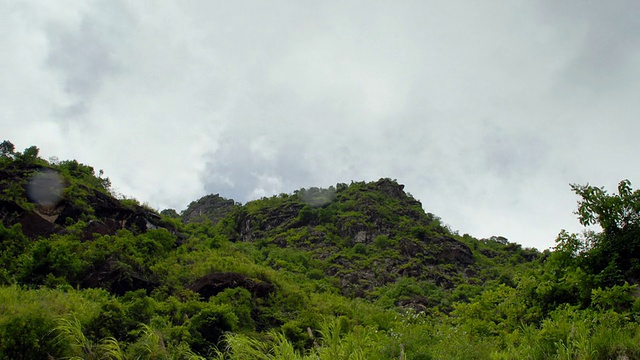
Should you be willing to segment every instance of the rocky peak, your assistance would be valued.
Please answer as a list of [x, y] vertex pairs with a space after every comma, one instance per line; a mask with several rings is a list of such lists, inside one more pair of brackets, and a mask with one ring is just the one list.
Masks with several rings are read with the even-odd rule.
[[397, 183], [397, 181], [387, 178], [383, 178], [372, 184], [374, 188], [384, 194], [390, 197], [400, 199], [406, 199], [407, 195], [404, 191], [404, 185]]
[[231, 213], [238, 205], [234, 200], [222, 197], [218, 194], [212, 194], [203, 197], [196, 201], [190, 203], [188, 207], [181, 213], [182, 220], [187, 223], [211, 221], [215, 224], [217, 223]]

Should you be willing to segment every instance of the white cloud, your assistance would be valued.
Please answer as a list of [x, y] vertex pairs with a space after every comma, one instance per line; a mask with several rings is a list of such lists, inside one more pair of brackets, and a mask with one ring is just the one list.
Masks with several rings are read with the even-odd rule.
[[35, 1], [0, 3], [3, 19], [0, 34], [0, 125], [4, 137], [22, 148], [38, 144], [45, 157], [74, 158], [104, 170], [119, 191], [159, 207], [182, 208], [205, 193], [216, 193], [242, 201], [299, 188], [386, 177], [397, 178], [426, 208], [456, 229], [480, 237], [502, 235], [528, 246], [549, 247], [561, 228], [578, 229], [573, 213], [576, 199], [569, 189], [568, 183], [590, 183], [614, 187], [621, 178], [640, 179], [640, 171], [632, 167], [637, 153], [638, 111], [638, 25], [633, 18], [635, 2], [601, 3], [570, 1], [559, 4], [542, 0], [537, 2], [501, 1], [485, 4], [453, 1], [359, 2], [187, 2], [69, 1], [52, 5]]

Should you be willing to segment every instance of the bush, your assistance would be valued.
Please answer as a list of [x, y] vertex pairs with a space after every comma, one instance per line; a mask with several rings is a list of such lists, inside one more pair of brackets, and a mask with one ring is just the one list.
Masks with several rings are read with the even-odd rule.
[[189, 331], [192, 335], [191, 346], [195, 351], [202, 354], [206, 354], [219, 344], [223, 336], [227, 332], [232, 332], [238, 328], [238, 318], [234, 313], [231, 305], [210, 305], [202, 310], [192, 318], [189, 327]]
[[389, 247], [392, 243], [388, 236], [384, 235], [379, 235], [375, 237], [373, 241], [373, 245], [380, 249], [385, 249]]
[[353, 250], [355, 254], [366, 255], [367, 251], [367, 249], [365, 245], [361, 243], [358, 243], [353, 246]]
[[55, 326], [53, 319], [43, 314], [34, 311], [14, 316], [0, 320], [0, 359], [15, 359], [17, 360], [46, 359], [52, 356], [56, 358], [63, 355], [65, 348], [65, 344], [56, 339], [56, 335], [52, 330]]

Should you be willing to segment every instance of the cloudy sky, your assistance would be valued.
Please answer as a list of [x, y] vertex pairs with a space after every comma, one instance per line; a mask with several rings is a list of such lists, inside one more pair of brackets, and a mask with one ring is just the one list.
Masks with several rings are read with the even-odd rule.
[[104, 170], [118, 192], [159, 208], [185, 209], [189, 202], [212, 192], [241, 202], [310, 186], [326, 187], [342, 182], [393, 178], [454, 230], [481, 238], [499, 234], [526, 246], [551, 247], [560, 229], [581, 230], [574, 214], [577, 198], [570, 190], [569, 183], [589, 183], [613, 190], [620, 180], [627, 178], [639, 188], [640, 120], [640, 1], [539, 0], [443, 1], [72, 1], [0, 1], [0, 138], [12, 141], [19, 150], [37, 144], [44, 158], [74, 159]]

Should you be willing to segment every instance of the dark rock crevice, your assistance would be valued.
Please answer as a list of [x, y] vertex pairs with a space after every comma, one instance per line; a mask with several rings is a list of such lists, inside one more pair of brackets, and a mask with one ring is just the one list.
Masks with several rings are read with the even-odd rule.
[[215, 273], [212, 273], [200, 278], [187, 288], [199, 294], [206, 299], [219, 293], [227, 289], [241, 287], [247, 289], [254, 296], [260, 298], [266, 297], [275, 291], [275, 287], [273, 284], [259, 280], [250, 278], [238, 273], [228, 272], [219, 272]]

